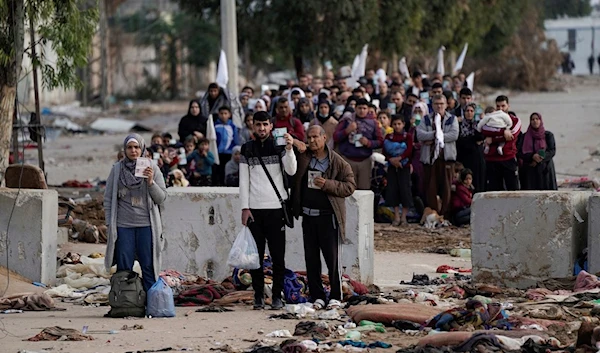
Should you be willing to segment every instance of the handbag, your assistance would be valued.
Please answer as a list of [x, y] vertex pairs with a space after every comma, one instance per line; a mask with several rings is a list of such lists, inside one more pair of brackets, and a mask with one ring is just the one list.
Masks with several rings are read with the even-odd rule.
[[[289, 193], [287, 187], [285, 187], [288, 198], [287, 200], [283, 200], [279, 192], [277, 187], [274, 182], [259, 153], [257, 150], [258, 159], [275, 192], [278, 198], [282, 208], [285, 224], [289, 228], [293, 228], [294, 226], [293, 214], [291, 205], [291, 201], [289, 199]], [[280, 162], [280, 166], [282, 170], [282, 174], [285, 181], [286, 176], [282, 167], [281, 166], [281, 159]]]

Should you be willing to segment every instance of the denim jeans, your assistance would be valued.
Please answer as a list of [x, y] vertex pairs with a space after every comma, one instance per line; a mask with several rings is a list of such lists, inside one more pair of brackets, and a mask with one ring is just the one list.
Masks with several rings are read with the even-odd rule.
[[144, 288], [147, 292], [155, 282], [155, 278], [153, 262], [152, 228], [148, 227], [127, 228], [121, 227], [117, 227], [117, 238], [116, 242], [115, 255], [117, 267], [117, 271], [126, 270], [132, 270], [136, 257], [140, 264], [142, 272]]

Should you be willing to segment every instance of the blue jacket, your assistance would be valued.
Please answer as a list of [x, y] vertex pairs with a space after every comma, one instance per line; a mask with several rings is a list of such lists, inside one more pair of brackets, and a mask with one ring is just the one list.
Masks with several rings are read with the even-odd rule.
[[237, 127], [233, 123], [231, 119], [226, 123], [223, 123], [219, 118], [215, 124], [215, 129], [217, 136], [217, 140], [218, 152], [221, 154], [232, 154], [232, 148], [239, 144], [239, 135]]
[[212, 167], [214, 163], [214, 156], [209, 150], [206, 157], [201, 156], [199, 152], [196, 150], [187, 156], [188, 167], [189, 171], [189, 176], [195, 171], [199, 173], [204, 176], [212, 175]]

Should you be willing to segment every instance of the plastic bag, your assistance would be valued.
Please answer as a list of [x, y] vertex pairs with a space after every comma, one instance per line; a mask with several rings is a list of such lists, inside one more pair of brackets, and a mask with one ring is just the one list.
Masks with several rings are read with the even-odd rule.
[[236, 238], [230, 251], [227, 263], [230, 266], [243, 269], [251, 270], [260, 268], [260, 263], [257, 246], [251, 232], [248, 227], [244, 226]]
[[147, 297], [147, 315], [154, 317], [175, 317], [175, 307], [172, 289], [166, 284], [162, 278], [161, 278], [148, 290]]

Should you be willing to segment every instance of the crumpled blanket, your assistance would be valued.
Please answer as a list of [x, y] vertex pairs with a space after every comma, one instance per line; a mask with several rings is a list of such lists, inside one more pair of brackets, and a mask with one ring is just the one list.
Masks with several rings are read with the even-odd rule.
[[195, 286], [189, 289], [183, 291], [178, 295], [174, 298], [175, 305], [180, 306], [191, 306], [206, 305], [211, 303], [215, 300], [221, 298], [227, 294], [228, 290], [221, 285], [215, 284], [205, 285]]
[[44, 293], [40, 294], [32, 294], [29, 293], [25, 294], [0, 298], [0, 310], [14, 309], [18, 309], [26, 311], [35, 311], [58, 310], [64, 310], [66, 309], [56, 308], [55, 305], [54, 300], [48, 295]]
[[78, 341], [95, 340], [92, 336], [82, 334], [79, 330], [67, 328], [63, 328], [58, 326], [52, 327], [46, 327], [37, 335], [23, 341], [56, 341], [64, 337], [66, 337], [61, 340], [72, 341]]
[[466, 325], [470, 325], [477, 329], [486, 329], [495, 328], [506, 329], [511, 327], [510, 323], [506, 320], [508, 316], [502, 309], [500, 304], [496, 303], [485, 304], [476, 300], [469, 300], [464, 307], [459, 307], [448, 310], [437, 315], [427, 323], [426, 327], [430, 327], [444, 331], [452, 331]]
[[574, 287], [573, 286], [573, 291], [578, 292], [594, 289], [600, 287], [600, 281], [597, 276], [589, 273], [583, 270], [577, 275]]

